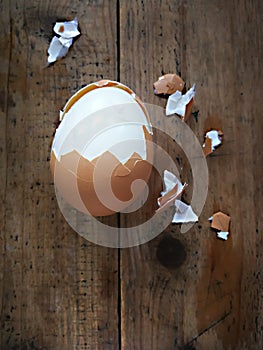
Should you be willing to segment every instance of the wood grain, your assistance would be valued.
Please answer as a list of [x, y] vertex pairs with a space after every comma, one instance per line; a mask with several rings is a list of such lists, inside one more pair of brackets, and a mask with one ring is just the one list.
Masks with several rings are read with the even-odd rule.
[[[262, 216], [262, 187], [259, 180], [262, 176], [262, 148], [260, 144], [262, 129], [260, 94], [262, 88], [261, 63], [262, 50], [261, 1], [227, 1], [213, 2], [203, 1], [145, 1], [121, 2], [121, 36], [121, 80], [131, 86], [145, 102], [164, 106], [166, 101], [153, 95], [152, 84], [161, 74], [177, 72], [186, 82], [187, 88], [196, 82], [197, 92], [194, 112], [198, 112], [198, 123], [193, 117], [188, 123], [202, 143], [205, 129], [221, 126], [224, 133], [224, 145], [206, 160], [209, 168], [209, 191], [205, 207], [198, 223], [189, 232], [182, 234], [177, 226], [171, 225], [153, 241], [141, 246], [123, 250], [121, 254], [121, 294], [122, 306], [121, 323], [122, 349], [260, 349], [262, 345]], [[209, 227], [208, 217], [219, 209], [231, 215], [231, 236], [227, 242], [219, 241]], [[122, 216], [121, 221], [130, 226], [136, 225], [149, 215], [150, 207], [140, 214], [129, 218]], [[190, 169], [183, 159], [183, 180], [192, 182]], [[151, 185], [160, 190], [159, 180], [153, 177]], [[167, 141], [166, 147], [175, 155], [171, 142]], [[183, 197], [189, 201], [191, 197], [191, 191]]]
[[[0, 231], [0, 349], [47, 350], [133, 349], [137, 350], [224, 349], [262, 349], [262, 265], [262, 180], [263, 175], [261, 142], [263, 126], [261, 113], [262, 67], [262, 1], [243, 0], [239, 1], [141, 0], [34, 1], [2, 0], [0, 4], [2, 29], [0, 35], [0, 182]], [[209, 172], [209, 193], [200, 220], [189, 232], [182, 234], [178, 226], [171, 225], [155, 239], [141, 246], [120, 250], [97, 246], [85, 240], [72, 230], [59, 211], [49, 167], [50, 148], [59, 110], [71, 95], [84, 85], [102, 78], [117, 79], [131, 87], [146, 102], [165, 107], [166, 100], [153, 94], [152, 85], [161, 74], [175, 71], [185, 80], [187, 88], [196, 83], [197, 92], [193, 117], [187, 122], [202, 143], [206, 128], [221, 127], [224, 133], [224, 143], [207, 161]], [[52, 27], [56, 20], [72, 19], [76, 16], [79, 20], [81, 35], [74, 43], [66, 58], [46, 68], [47, 48], [52, 36]], [[151, 198], [140, 212], [106, 218], [104, 222], [111, 225], [135, 226], [149, 218], [156, 207], [156, 199], [162, 187], [161, 178], [154, 172], [150, 182]], [[171, 154], [178, 167], [182, 167], [182, 178], [190, 184], [183, 198], [190, 203], [192, 190], [192, 178], [190, 164], [174, 141], [156, 130], [154, 140]], [[222, 210], [231, 216], [231, 232], [228, 242], [218, 240], [206, 219], [216, 210]]]
[[[83, 85], [102, 78], [117, 79], [116, 50], [116, 1], [25, 1], [1, 1], [1, 18], [3, 27], [0, 34], [1, 52], [1, 148], [0, 152], [1, 164], [1, 200], [5, 203], [1, 207], [1, 273], [1, 316], [0, 349], [118, 349], [118, 317], [117, 313], [118, 287], [118, 256], [117, 251], [93, 245], [76, 234], [66, 222], [58, 209], [49, 164], [50, 147], [58, 113], [69, 97]], [[52, 27], [57, 19], [73, 19], [76, 15], [80, 21], [81, 35], [75, 42], [67, 57], [46, 69], [47, 49], [52, 36]], [[112, 224], [116, 223], [116, 217], [112, 217]]]

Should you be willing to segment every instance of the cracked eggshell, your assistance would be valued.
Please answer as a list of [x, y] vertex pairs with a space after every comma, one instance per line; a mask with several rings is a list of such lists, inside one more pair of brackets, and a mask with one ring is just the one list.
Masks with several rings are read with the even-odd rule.
[[151, 145], [152, 131], [150, 120], [144, 105], [131, 89], [120, 83], [113, 81], [103, 80], [84, 87], [71, 97], [61, 113], [61, 122], [57, 130], [52, 144], [50, 165], [56, 187], [64, 199], [73, 207], [83, 212], [96, 216], [106, 216], [127, 208], [142, 192], [142, 186], [134, 186], [137, 180], [143, 180], [145, 187], [150, 175], [152, 167], [152, 149]]
[[181, 91], [181, 93], [183, 89], [185, 84], [183, 80], [176, 74], [166, 74], [163, 76], [159, 77], [158, 82], [157, 80], [154, 84], [154, 89], [155, 94], [172, 94], [176, 92], [177, 91]]

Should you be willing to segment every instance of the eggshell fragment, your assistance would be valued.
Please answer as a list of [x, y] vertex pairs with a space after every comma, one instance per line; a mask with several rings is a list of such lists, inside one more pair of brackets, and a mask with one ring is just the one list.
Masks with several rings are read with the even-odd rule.
[[220, 130], [211, 130], [205, 133], [205, 141], [203, 145], [203, 151], [205, 156], [207, 156], [215, 151], [215, 150], [222, 142], [223, 132]]
[[211, 228], [213, 228], [220, 231], [227, 232], [229, 231], [230, 218], [231, 217], [224, 213], [220, 211], [216, 213], [212, 216]]
[[208, 137], [206, 138], [205, 139], [205, 143], [203, 145], [203, 151], [205, 156], [207, 156], [213, 152], [212, 147], [212, 140]]
[[164, 210], [173, 204], [174, 204], [176, 199], [180, 196], [181, 196], [185, 189], [187, 185], [188, 184], [183, 185], [179, 179], [172, 173], [165, 169], [164, 174], [164, 183], [165, 187], [164, 191], [161, 192], [161, 196], [158, 198], [157, 202], [159, 206], [159, 210], [158, 208], [156, 212], [159, 212]]
[[64, 38], [73, 38], [79, 35], [80, 33], [78, 29], [78, 22], [76, 17], [74, 20], [70, 21], [60, 22], [56, 22], [53, 29], [56, 34], [59, 35]]
[[172, 94], [176, 91], [182, 91], [184, 87], [184, 81], [176, 74], [166, 74], [163, 76], [159, 77], [158, 82], [157, 80], [154, 84], [154, 93], [157, 94]]
[[169, 96], [166, 107], [166, 115], [168, 116], [173, 114], [177, 114], [181, 116], [183, 121], [186, 121], [191, 113], [191, 111], [195, 94], [195, 84], [184, 94], [183, 94], [179, 91], [177, 91], [170, 96]]
[[54, 32], [60, 37], [54, 36], [52, 39], [50, 45], [48, 49], [48, 62], [49, 64], [54, 62], [59, 59], [65, 57], [67, 54], [69, 49], [73, 42], [73, 38], [79, 35], [80, 33], [78, 29], [78, 21], [76, 17], [75, 19], [71, 21], [61, 22], [57, 22], [53, 28]]
[[151, 172], [152, 155], [150, 143], [152, 138], [152, 130], [148, 114], [142, 103], [134, 93], [128, 87], [116, 82], [103, 80], [89, 85], [78, 91], [66, 104], [61, 114], [61, 123], [57, 131], [53, 142], [51, 156], [51, 168], [57, 188], [67, 202], [80, 211], [97, 216], [110, 215], [117, 211], [121, 211], [131, 204], [134, 199], [140, 195], [139, 190], [134, 185], [138, 179], [147, 182]]
[[194, 212], [191, 206], [189, 205], [188, 205], [180, 200], [176, 199], [175, 201], [175, 205], [176, 211], [172, 221], [174, 223], [183, 223], [196, 222], [198, 221], [198, 217]]
[[217, 237], [223, 240], [227, 240], [228, 238], [229, 232], [220, 231], [218, 232], [217, 233]]
[[68, 50], [72, 43], [72, 39], [66, 40], [66, 44], [62, 43], [59, 37], [54, 36], [52, 39], [52, 40], [48, 49], [48, 63], [52, 63], [61, 58], [65, 56], [68, 52]]

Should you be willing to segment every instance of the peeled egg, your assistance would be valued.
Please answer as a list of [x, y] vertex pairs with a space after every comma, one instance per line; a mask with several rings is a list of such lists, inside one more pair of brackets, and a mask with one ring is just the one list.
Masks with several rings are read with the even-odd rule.
[[61, 122], [56, 131], [52, 145], [50, 166], [54, 179], [55, 186], [66, 202], [79, 211], [96, 216], [105, 216], [121, 211], [130, 206], [141, 193], [149, 178], [152, 167], [152, 149], [151, 145], [152, 135], [152, 128], [148, 114], [142, 102], [131, 89], [118, 82], [107, 80], [103, 80], [86, 86], [80, 90], [69, 99], [61, 113]]

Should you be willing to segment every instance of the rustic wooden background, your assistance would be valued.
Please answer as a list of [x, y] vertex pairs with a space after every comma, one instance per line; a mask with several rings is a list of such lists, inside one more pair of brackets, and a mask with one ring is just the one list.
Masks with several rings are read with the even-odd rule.
[[[213, 0], [132, 0], [59, 0], [1, 0], [0, 64], [0, 173], [1, 177], [0, 242], [0, 349], [47, 350], [116, 349], [157, 350], [184, 349], [262, 349], [262, 224], [263, 220], [262, 199], [262, 133], [263, 129], [262, 104], [262, 0]], [[104, 78], [119, 80], [134, 89], [144, 101], [164, 106], [166, 101], [153, 95], [152, 84], [160, 74], [177, 71], [189, 86], [195, 81], [197, 92], [194, 110], [199, 119], [191, 117], [189, 124], [202, 143], [204, 129], [208, 126], [222, 126], [225, 144], [207, 159], [210, 180], [207, 201], [199, 222], [187, 234], [181, 234], [178, 227], [171, 225], [154, 240], [138, 247], [120, 250], [97, 246], [84, 240], [69, 227], [58, 209], [49, 164], [50, 145], [58, 112], [72, 94], [85, 84]], [[52, 36], [52, 26], [57, 19], [71, 19], [78, 16], [81, 33], [66, 58], [46, 69], [47, 49]], [[231, 236], [227, 242], [218, 240], [210, 229], [207, 219], [218, 208], [231, 215]], [[112, 223], [134, 223], [135, 217], [116, 217], [111, 218]]]

